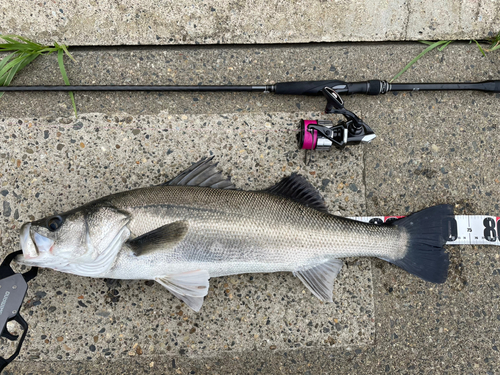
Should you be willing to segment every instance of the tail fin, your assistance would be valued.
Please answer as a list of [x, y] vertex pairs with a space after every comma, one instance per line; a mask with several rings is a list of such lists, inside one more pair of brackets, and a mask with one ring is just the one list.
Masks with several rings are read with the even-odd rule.
[[415, 213], [407, 217], [394, 221], [389, 225], [394, 225], [405, 229], [409, 235], [409, 244], [406, 254], [403, 259], [395, 260], [384, 259], [427, 281], [435, 283], [442, 283], [446, 282], [449, 263], [449, 257], [443, 246], [446, 242], [443, 226], [447, 218], [453, 218], [453, 207], [449, 205], [437, 205]]

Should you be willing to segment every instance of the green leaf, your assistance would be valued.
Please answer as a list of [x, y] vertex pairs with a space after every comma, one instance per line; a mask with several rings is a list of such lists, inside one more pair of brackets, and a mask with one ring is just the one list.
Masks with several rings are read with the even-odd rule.
[[66, 73], [63, 60], [64, 52], [63, 50], [59, 50], [58, 53], [58, 61], [61, 73], [64, 81], [66, 85], [70, 85], [69, 80]]
[[26, 45], [22, 44], [12, 44], [8, 43], [10, 44], [0, 44], [0, 52], [17, 51], [17, 52], [22, 51], [27, 51], [32, 50], [31, 48], [27, 48]]
[[388, 82], [392, 82], [398, 78], [405, 72], [415, 63], [421, 58], [428, 52], [441, 45], [446, 44], [446, 45], [450, 43], [450, 41], [442, 40], [444, 41], [441, 41], [435, 42], [431, 44], [426, 48], [416, 57], [412, 60], [397, 74]]
[[[0, 78], [0, 86], [8, 86], [13, 77], [13, 74], [16, 74], [35, 59], [38, 55], [33, 53], [31, 54], [23, 54], [23, 60], [21, 61], [12, 68], [5, 74], [1, 77]], [[10, 80], [9, 76], [11, 76]]]
[[500, 31], [495, 37], [488, 39], [488, 43], [489, 41], [491, 44], [488, 50], [489, 51], [493, 51], [500, 48]]
[[[69, 82], [64, 65], [63, 59], [64, 53], [74, 61], [73, 57], [69, 52], [67, 46], [62, 44], [54, 43], [54, 46], [46, 46], [32, 41], [21, 36], [12, 34], [8, 35], [0, 35], [0, 38], [6, 43], [0, 43], [0, 52], [13, 52], [0, 60], [0, 86], [8, 86], [16, 75], [20, 71], [28, 65], [40, 55], [48, 55], [54, 52], [58, 52], [58, 62], [65, 84], [69, 86]], [[75, 102], [73, 92], [69, 93], [72, 102], [75, 115], [77, 115]], [[0, 98], [4, 93], [0, 92]]]
[[9, 43], [0, 44], [0, 49], [3, 50], [16, 50], [21, 51], [36, 50], [40, 49], [44, 47], [36, 43], [31, 42], [25, 43], [20, 42], [8, 36], [6, 36], [0, 37]]
[[4, 68], [3, 67], [10, 59], [12, 57], [17, 53], [15, 52], [9, 55], [4, 57], [0, 62], [0, 69]]
[[[70, 85], [69, 79], [68, 79], [64, 65], [63, 56], [64, 58], [64, 53], [63, 49], [59, 49], [58, 54], [58, 61], [61, 73], [63, 77], [63, 79], [66, 85]], [[75, 117], [79, 116], [77, 114], [76, 104], [74, 98], [73, 92], [70, 91], [69, 93], [73, 106]]]
[[1, 77], [9, 70], [20, 62], [25, 58], [25, 54], [24, 53], [9, 62], [1, 69], [0, 70], [0, 77]]
[[63, 45], [61, 45], [61, 47], [69, 58], [71, 58], [75, 63], [76, 61], [73, 57], [69, 52], [67, 48], [67, 46]]
[[20, 62], [11, 69], [8, 74], [3, 84], [3, 86], [8, 86], [11, 82], [14, 77], [14, 76], [20, 69], [22, 62]]
[[489, 50], [490, 51], [494, 51], [500, 48], [500, 41], [490, 47]]
[[453, 42], [454, 41], [449, 41], [442, 46], [438, 48], [439, 51], [443, 51], [449, 44]]
[[[38, 43], [32, 41], [26, 38], [17, 35], [12, 34], [10, 35], [1, 36], [1, 38], [11, 43], [18, 44], [28, 47], [34, 50], [46, 47]], [[25, 42], [20, 44], [19, 40]]]
[[481, 46], [478, 42], [477, 40], [473, 39], [473, 40], [476, 44], [483, 55], [485, 58], [486, 56], [485, 52]]
[[47, 55], [57, 51], [57, 49], [53, 47], [47, 47], [42, 49], [41, 49], [37, 52], [40, 54], [45, 54]]
[[31, 54], [25, 58], [25, 59], [21, 64], [19, 69], [18, 72], [28, 65], [29, 64], [38, 57], [38, 54], [35, 54], [33, 53]]
[[[19, 62], [19, 63], [12, 67], [8, 73], [3, 77], [1, 81], [2, 81], [1, 85], [4, 86], [8, 86], [11, 82], [14, 76], [20, 69], [20, 67], [22, 63], [22, 61]], [[3, 95], [4, 92], [0, 93]], [[1, 94], [0, 96], [1, 98]]]

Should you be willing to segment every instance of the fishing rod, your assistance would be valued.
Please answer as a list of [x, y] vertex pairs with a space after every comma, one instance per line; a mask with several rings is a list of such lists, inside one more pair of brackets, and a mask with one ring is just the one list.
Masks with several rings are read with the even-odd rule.
[[274, 93], [278, 95], [319, 95], [324, 87], [328, 87], [340, 94], [358, 94], [377, 95], [397, 91], [432, 91], [455, 90], [471, 90], [500, 93], [500, 80], [471, 83], [390, 83], [386, 81], [374, 80], [350, 83], [338, 80], [323, 80], [321, 81], [303, 81], [278, 83], [271, 85], [158, 85], [77, 85], [41, 86], [10, 86], [2, 87], [1, 91], [7, 92], [32, 91], [184, 91], [207, 92], [253, 92]]
[[271, 85], [130, 85], [86, 85], [32, 86], [16, 86], [2, 87], [0, 91], [11, 92], [41, 91], [45, 92], [56, 91], [130, 91], [173, 92], [252, 92], [273, 93], [277, 95], [324, 95], [327, 101], [325, 114], [342, 114], [346, 119], [335, 124], [331, 121], [323, 120], [301, 120], [300, 127], [297, 137], [298, 148], [308, 150], [328, 150], [332, 147], [341, 148], [350, 145], [369, 142], [376, 137], [374, 131], [356, 115], [344, 107], [344, 102], [340, 94], [351, 95], [355, 94], [378, 95], [400, 91], [445, 91], [468, 90], [496, 93], [500, 93], [500, 80], [469, 83], [391, 83], [381, 80], [372, 80], [360, 82], [346, 82], [339, 80], [323, 80], [319, 81], [303, 81], [278, 83]]

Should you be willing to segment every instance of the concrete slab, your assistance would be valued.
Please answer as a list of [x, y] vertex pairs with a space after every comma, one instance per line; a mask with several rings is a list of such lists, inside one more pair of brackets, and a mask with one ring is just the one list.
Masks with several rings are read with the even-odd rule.
[[135, 0], [124, 3], [117, 3], [111, 0], [68, 3], [62, 0], [35, 3], [27, 0], [4, 0], [0, 6], [0, 34], [16, 33], [46, 43], [58, 42], [73, 45], [140, 45], [290, 43], [354, 41], [383, 41], [457, 39], [484, 38], [500, 29], [500, 16], [498, 3], [492, 0], [479, 2], [454, 0], [435, 2], [425, 0], [372, 1], [366, 0], [354, 2], [345, 0], [327, 2], [319, 0], [290, 2], [282, 0], [268, 2], [257, 0], [248, 1], [228, 0], [194, 2], [190, 1], [172, 2], [164, 0], [144, 1]]
[[[363, 149], [357, 148], [332, 156], [325, 153], [305, 167], [302, 153], [293, 151], [298, 120], [303, 117], [316, 117], [320, 114], [300, 113], [253, 114], [129, 116], [115, 121], [107, 115], [86, 114], [69, 123], [64, 119], [0, 119], [0, 131], [6, 135], [1, 152], [2, 217], [1, 244], [4, 253], [17, 249], [19, 228], [23, 222], [64, 211], [105, 195], [138, 187], [154, 185], [171, 178], [204, 155], [216, 155], [222, 169], [231, 176], [237, 187], [244, 189], [261, 189], [271, 185], [293, 172], [300, 172], [322, 191], [331, 210], [346, 216], [364, 214], [364, 192], [361, 187], [355, 191], [346, 187], [362, 179]], [[363, 345], [374, 342], [374, 318], [370, 261], [363, 259], [348, 262], [338, 281], [333, 304], [322, 304], [291, 274], [233, 276], [211, 280], [210, 292], [200, 313], [193, 312], [159, 285], [142, 281], [124, 281], [116, 282], [72, 276], [46, 270], [32, 282], [21, 314], [30, 318], [31, 327], [20, 361], [49, 360], [91, 360], [101, 357], [117, 359], [138, 355], [169, 355], [208, 356], [228, 351], [241, 352], [256, 350], [296, 349], [301, 347]], [[3, 340], [0, 351], [5, 351], [9, 343]]]
[[[37, 332], [28, 342], [22, 360], [12, 364], [6, 373], [104, 374], [167, 373], [191, 374], [302, 373], [496, 373], [500, 362], [498, 347], [499, 319], [498, 308], [500, 247], [450, 247], [451, 267], [448, 281], [443, 285], [431, 285], [379, 260], [370, 260], [373, 290], [375, 338], [368, 336], [365, 307], [349, 300], [344, 317], [362, 317], [359, 324], [347, 318], [348, 326], [363, 335], [349, 346], [337, 342], [332, 346], [320, 341], [329, 338], [309, 325], [309, 320], [296, 318], [291, 332], [284, 335], [306, 345], [290, 350], [285, 342], [272, 351], [270, 342], [278, 342], [280, 317], [290, 297], [303, 299], [298, 310], [311, 317], [313, 308], [322, 315], [326, 310], [301, 296], [302, 286], [290, 275], [267, 276], [221, 280], [208, 299], [213, 312], [224, 301], [229, 308], [218, 321], [228, 319], [214, 342], [227, 346], [224, 336], [244, 326], [243, 336], [252, 343], [252, 349], [208, 351], [205, 356], [198, 343], [182, 342], [184, 336], [200, 335], [200, 322], [217, 331], [216, 320], [197, 321], [185, 308], [176, 309], [167, 292], [156, 286], [123, 282], [118, 285], [48, 272], [42, 274], [24, 314]], [[91, 124], [91, 133], [76, 129], [67, 95], [9, 94], [0, 99], [0, 119], [5, 119], [1, 150], [8, 148], [12, 156], [0, 159], [0, 182], [15, 187], [1, 200], [9, 200], [10, 216], [1, 220], [3, 251], [16, 250], [16, 230], [26, 215], [41, 215], [55, 208], [61, 209], [119, 189], [162, 181], [209, 151], [203, 131], [198, 138], [179, 132], [179, 140], [190, 155], [171, 147], [176, 154], [165, 155], [146, 143], [156, 139], [163, 145], [174, 141], [154, 130], [167, 124], [183, 125], [185, 120], [208, 118], [211, 126], [218, 117], [223, 129], [245, 117], [248, 125], [239, 124], [242, 135], [229, 133], [229, 141], [222, 137], [214, 153], [222, 162], [221, 168], [243, 187], [263, 187], [302, 164], [303, 154], [296, 152], [293, 133], [289, 132], [299, 117], [317, 116], [324, 107], [323, 98], [282, 97], [247, 94], [201, 95], [195, 93], [178, 95], [135, 94], [77, 95], [82, 124]], [[351, 211], [369, 214], [401, 214], [437, 203], [455, 203], [457, 213], [498, 214], [498, 184], [498, 95], [479, 93], [417, 93], [372, 97], [345, 97], [347, 107], [360, 114], [378, 135], [371, 145], [316, 155], [314, 168], [302, 170], [321, 191], [324, 179], [330, 180], [324, 191], [333, 212], [349, 215]], [[68, 64], [71, 79], [83, 83], [121, 83], [130, 75], [132, 83], [190, 82], [247, 83], [335, 77], [352, 81], [391, 77], [423, 48], [417, 44], [343, 44], [339, 45], [235, 48], [157, 48], [77, 50], [79, 66]], [[430, 53], [405, 74], [400, 81], [474, 81], [498, 79], [500, 72], [498, 54], [481, 55], [474, 45], [453, 43], [444, 51]], [[55, 83], [59, 76], [55, 60], [40, 60], [22, 74], [17, 83]], [[176, 315], [176, 322], [182, 322], [179, 345], [188, 351], [165, 350], [172, 331], [161, 332], [156, 312], [171, 313], [182, 310], [188, 324]], [[343, 269], [362, 268], [340, 280], [348, 288], [337, 293], [353, 292], [357, 286], [370, 288], [365, 279], [355, 280], [350, 276], [371, 274], [363, 261]], [[286, 300], [273, 302], [274, 316], [263, 302], [265, 284], [288, 282], [277, 287]], [[252, 305], [253, 298], [245, 299], [248, 287], [259, 296], [263, 311], [247, 313], [248, 321], [235, 323], [234, 316]], [[259, 130], [268, 121], [286, 132], [270, 133], [267, 145]], [[128, 318], [114, 322], [96, 313], [109, 311]], [[62, 327], [64, 335], [56, 333], [64, 319], [82, 330], [77, 337], [73, 328]], [[345, 188], [351, 172], [361, 198]], [[261, 330], [271, 340], [266, 347], [252, 336]], [[127, 334], [113, 342], [106, 334], [119, 329]], [[225, 295], [225, 282], [231, 291], [240, 288], [242, 297]], [[95, 144], [110, 147], [97, 160]], [[294, 328], [313, 336], [311, 347]], [[144, 306], [133, 306], [127, 298], [139, 296]], [[74, 183], [78, 171], [87, 181], [81, 186]], [[149, 343], [158, 341], [166, 346], [149, 351]], [[338, 318], [330, 314], [317, 318], [319, 323]], [[269, 314], [271, 330], [263, 329], [264, 316]], [[216, 113], [229, 113], [239, 120], [219, 118]], [[53, 160], [45, 174], [41, 167], [43, 160]], [[239, 146], [237, 152], [224, 148], [227, 143]], [[264, 161], [257, 166], [260, 150], [265, 150]], [[46, 159], [34, 161], [42, 151], [47, 152]], [[236, 311], [233, 304], [245, 301], [245, 305]], [[47, 187], [57, 185], [57, 197]], [[355, 295], [370, 298], [363, 289]], [[135, 343], [142, 348], [132, 356]], [[141, 313], [141, 330], [135, 326]], [[263, 120], [269, 112], [274, 120]], [[147, 329], [152, 338], [140, 334]], [[176, 74], [167, 77], [168, 67]], [[161, 122], [144, 122], [147, 117]], [[75, 322], [75, 316], [89, 323]], [[67, 293], [64, 300], [57, 292]], [[71, 349], [67, 357], [64, 345]]]

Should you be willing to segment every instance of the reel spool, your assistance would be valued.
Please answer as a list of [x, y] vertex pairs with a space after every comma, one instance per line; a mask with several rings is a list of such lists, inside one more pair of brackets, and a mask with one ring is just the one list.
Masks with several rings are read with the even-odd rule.
[[372, 129], [351, 111], [345, 109], [343, 100], [336, 91], [326, 86], [322, 91], [327, 100], [327, 105], [325, 111], [326, 114], [341, 114], [345, 117], [346, 121], [339, 121], [335, 126], [332, 121], [326, 120], [301, 120], [299, 132], [297, 135], [297, 140], [299, 149], [312, 150], [330, 150], [332, 146], [341, 149], [348, 145], [367, 143], [374, 139], [376, 136]]

